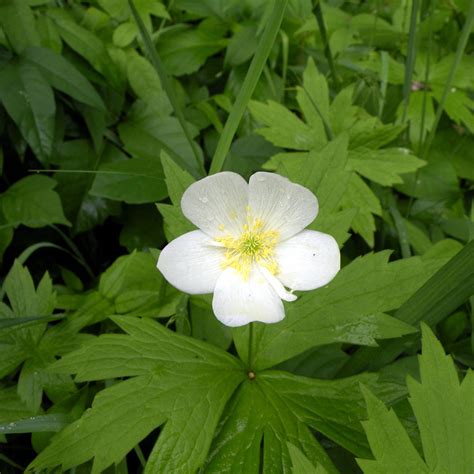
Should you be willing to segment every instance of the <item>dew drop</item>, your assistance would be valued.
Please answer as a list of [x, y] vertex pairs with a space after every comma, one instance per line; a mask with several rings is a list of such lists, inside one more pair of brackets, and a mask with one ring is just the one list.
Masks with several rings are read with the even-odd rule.
[[257, 176], [257, 180], [258, 182], [262, 182], [266, 181], [266, 178], [262, 176]]
[[208, 198], [204, 196], [205, 197], [201, 197], [200, 196], [199, 201], [203, 203], [208, 203], [209, 199]]

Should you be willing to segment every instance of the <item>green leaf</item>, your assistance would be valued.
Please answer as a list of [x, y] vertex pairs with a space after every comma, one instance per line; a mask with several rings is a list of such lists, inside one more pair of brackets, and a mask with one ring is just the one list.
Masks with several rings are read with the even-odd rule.
[[[444, 262], [444, 258], [426, 259], [415, 257], [388, 263], [389, 251], [384, 251], [376, 254], [370, 254], [356, 259], [343, 269], [327, 287], [303, 294], [297, 301], [286, 306], [286, 318], [279, 323], [271, 325], [257, 324], [257, 333], [258, 349], [254, 356], [256, 370], [271, 367], [312, 347], [335, 342], [345, 342], [363, 345], [375, 345], [376, 339], [393, 338], [412, 332], [414, 328], [399, 320], [384, 314], [401, 306]], [[237, 348], [242, 358], [246, 361], [247, 347], [246, 328], [233, 333]]]
[[99, 95], [90, 83], [73, 65], [60, 55], [48, 49], [35, 47], [26, 50], [24, 56], [28, 61], [36, 66], [41, 71], [43, 75], [54, 88], [62, 92], [83, 103], [102, 111], [106, 110], [105, 104]]
[[167, 196], [164, 180], [162, 166], [158, 159], [138, 158], [133, 158], [125, 160], [101, 165], [98, 170], [90, 191], [90, 195], [101, 197], [133, 204], [139, 204], [158, 201], [161, 200]]
[[232, 143], [233, 138], [256, 87], [269, 55], [273, 46], [282, 21], [287, 4], [287, 0], [279, 0], [279, 1], [269, 4], [267, 8], [268, 16], [264, 16], [262, 20], [266, 20], [266, 24], [254, 56], [238, 93], [218, 142], [211, 165], [210, 174], [215, 173], [220, 171], [223, 167], [227, 155]]
[[[316, 440], [309, 429], [294, 410], [290, 401], [279, 393], [272, 383], [277, 375], [263, 374], [254, 381], [245, 381], [234, 395], [227, 409], [213, 443], [205, 470], [210, 473], [228, 472], [267, 473], [290, 471], [291, 461], [287, 443], [290, 442], [299, 448], [314, 463], [320, 463], [331, 473], [337, 472], [328, 456]], [[261, 457], [263, 466], [260, 472], [259, 467]]]
[[34, 15], [27, 2], [20, 0], [3, 0], [0, 6], [0, 24], [7, 36], [14, 50], [17, 54], [21, 54], [24, 50], [30, 46], [39, 46], [40, 40], [36, 28]]
[[125, 247], [130, 252], [137, 250], [143, 251], [155, 247], [159, 247], [164, 243], [165, 239], [162, 222], [158, 214], [155, 206], [150, 204], [135, 206], [128, 206], [123, 210], [122, 217], [123, 226], [119, 238], [120, 244]]
[[[411, 295], [397, 311], [396, 317], [409, 324], [416, 326], [422, 321], [434, 325], [450, 314], [466, 301], [472, 293], [474, 282], [474, 245], [472, 241], [459, 252], [459, 243], [451, 240], [446, 240], [438, 243], [423, 255], [423, 259], [431, 275], [429, 279]], [[418, 339], [408, 341], [404, 338], [398, 341], [382, 342], [379, 348], [362, 348], [354, 354], [341, 373], [346, 375], [356, 373], [361, 370], [368, 369], [376, 370], [396, 359], [407, 347], [416, 343]]]
[[49, 414], [45, 415], [33, 416], [26, 419], [20, 419], [16, 421], [5, 424], [0, 424], [0, 433], [10, 434], [17, 433], [51, 432], [56, 432], [61, 430], [71, 422], [71, 417], [64, 414]]
[[166, 282], [156, 267], [156, 260], [150, 253], [134, 252], [132, 254], [120, 257], [102, 274], [99, 285], [99, 291], [106, 299], [114, 301], [116, 314], [132, 314], [144, 316], [163, 317], [173, 315], [179, 299], [179, 293]]
[[79, 25], [75, 22], [70, 14], [64, 9], [56, 8], [49, 8], [47, 12], [48, 17], [53, 21], [61, 37], [68, 45], [72, 49], [88, 61], [97, 71], [105, 76], [114, 88], [120, 90], [122, 86], [122, 77], [118, 69], [112, 60], [102, 40], [93, 33]]
[[163, 151], [161, 154], [161, 160], [164, 172], [166, 185], [170, 199], [175, 206], [180, 206], [182, 196], [188, 187], [196, 181], [191, 175], [181, 168]]
[[146, 103], [160, 116], [170, 116], [172, 109], [169, 99], [164, 91], [160, 80], [155, 70], [148, 60], [135, 53], [130, 53], [128, 57], [127, 66], [127, 74], [130, 85], [137, 96]]
[[[192, 148], [189, 142], [183, 134], [181, 126], [176, 118], [172, 117], [161, 117], [146, 109], [136, 107], [133, 111], [128, 121], [121, 123], [118, 128], [120, 137], [124, 144], [126, 149], [134, 156], [142, 158], [157, 159], [162, 149], [179, 164], [184, 169], [193, 174], [199, 175], [198, 170], [198, 165]], [[198, 134], [198, 130], [189, 124], [188, 125], [192, 138]], [[202, 152], [199, 152], [200, 157]]]
[[472, 401], [474, 397], [474, 373], [469, 370], [461, 384], [451, 357], [445, 355], [443, 348], [432, 332], [426, 325], [422, 325], [422, 354], [419, 358], [420, 370], [420, 383], [409, 377], [408, 381], [409, 399], [419, 427], [423, 448], [424, 462], [420, 457], [394, 413], [387, 410], [383, 404], [367, 391], [366, 398], [370, 420], [364, 424], [375, 459], [374, 461], [358, 460], [359, 464], [366, 473], [384, 472], [388, 473], [407, 472], [454, 472], [462, 474], [469, 474], [474, 468], [474, 456], [471, 448], [474, 441], [474, 426], [470, 421], [472, 413]]
[[170, 75], [179, 76], [192, 73], [198, 70], [204, 63], [208, 57], [216, 53], [225, 47], [226, 43], [223, 37], [226, 29], [224, 24], [215, 17], [212, 17], [200, 23], [197, 28], [191, 28], [187, 25], [178, 25], [168, 31], [161, 34], [158, 46], [158, 52], [163, 62], [164, 68]]
[[325, 127], [330, 127], [330, 116], [329, 93], [327, 81], [323, 75], [319, 73], [312, 58], [309, 58], [307, 65], [303, 74], [303, 86], [297, 88], [297, 101], [305, 117], [306, 122], [311, 126], [313, 132], [319, 139], [318, 148], [322, 146], [326, 143], [326, 132]]
[[165, 204], [157, 204], [158, 210], [163, 217], [164, 221], [164, 229], [168, 242], [185, 233], [195, 230], [195, 226], [185, 218], [181, 210], [180, 206]]
[[45, 161], [51, 154], [54, 135], [56, 110], [53, 92], [49, 84], [36, 66], [26, 61], [7, 64], [0, 72], [0, 99], [8, 113], [17, 125], [25, 140], [31, 147], [39, 160]]
[[15, 387], [8, 388], [0, 387], [0, 423], [5, 424], [33, 415], [32, 411], [28, 409], [22, 400], [17, 395]]
[[430, 472], [427, 468], [422, 459], [413, 445], [406, 431], [393, 410], [388, 410], [383, 403], [380, 401], [366, 389], [363, 389], [368, 411], [369, 421], [363, 423], [375, 460], [366, 460], [358, 459], [357, 461], [364, 473], [380, 473], [393, 474], [401, 472], [409, 472], [426, 473]]
[[249, 110], [256, 121], [266, 126], [255, 131], [261, 135], [276, 146], [298, 150], [309, 150], [313, 148], [317, 148], [321, 146], [321, 138], [313, 132], [310, 126], [306, 124], [284, 106], [274, 101], [268, 101], [266, 104], [255, 101], [250, 101], [249, 106]]
[[[120, 214], [120, 203], [96, 196], [92, 196], [89, 192], [93, 183], [95, 176], [94, 172], [102, 161], [108, 161], [109, 156], [114, 159], [125, 159], [125, 155], [119, 152], [116, 148], [109, 144], [106, 145], [102, 154], [98, 155], [92, 147], [90, 141], [81, 139], [64, 142], [57, 147], [54, 163], [60, 165], [62, 171], [55, 173], [54, 178], [58, 183], [57, 190], [61, 197], [66, 216], [73, 224], [73, 230], [77, 233], [83, 232], [103, 223], [108, 216]], [[76, 172], [80, 170], [85, 172]]]
[[82, 418], [65, 429], [55, 437], [50, 445], [31, 464], [30, 469], [45, 469], [60, 465], [64, 470], [81, 464], [94, 457], [92, 473], [98, 473], [113, 463], [118, 463], [128, 452], [154, 429], [164, 424], [157, 442], [148, 459], [147, 472], [161, 472], [165, 470], [180, 470], [193, 473], [204, 462], [219, 418], [226, 402], [237, 385], [245, 376], [244, 370], [237, 360], [225, 352], [199, 341], [175, 334], [153, 321], [136, 319], [128, 317], [113, 318], [128, 334], [103, 335], [80, 350], [67, 356], [57, 363], [54, 370], [63, 373], [77, 373], [77, 381], [94, 380], [128, 376], [134, 377], [100, 392], [94, 402], [92, 409], [87, 411]]
[[365, 177], [384, 186], [402, 183], [403, 181], [400, 175], [413, 172], [425, 165], [425, 162], [410, 154], [409, 150], [402, 148], [391, 148], [380, 150], [373, 150], [366, 148], [358, 148], [354, 150], [351, 150], [348, 163], [349, 167]]
[[56, 223], [69, 225], [69, 221], [64, 216], [60, 200], [58, 194], [53, 190], [56, 185], [56, 181], [45, 176], [37, 175], [26, 177], [15, 183], [4, 193], [0, 197], [0, 202], [6, 221], [12, 225], [16, 226], [22, 224], [29, 227], [36, 228]]
[[356, 174], [352, 174], [345, 192], [342, 198], [342, 206], [345, 208], [356, 208], [358, 211], [352, 222], [352, 229], [361, 235], [370, 247], [374, 247], [374, 238], [375, 226], [374, 215], [381, 215], [382, 211], [380, 201], [361, 177]]
[[291, 458], [292, 468], [291, 472], [294, 474], [328, 474], [325, 468], [320, 465], [316, 468], [302, 452], [299, 448], [290, 443], [287, 443], [288, 450]]

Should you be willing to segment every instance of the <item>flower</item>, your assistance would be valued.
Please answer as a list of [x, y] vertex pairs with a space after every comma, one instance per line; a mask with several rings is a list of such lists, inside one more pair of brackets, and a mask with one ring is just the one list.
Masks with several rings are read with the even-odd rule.
[[217, 319], [227, 326], [241, 326], [253, 321], [272, 323], [282, 320], [285, 315], [282, 300], [295, 301], [294, 290], [312, 290], [323, 286], [333, 279], [340, 268], [340, 252], [335, 239], [330, 235], [310, 230], [304, 230], [315, 218], [318, 212], [318, 200], [311, 191], [276, 174], [259, 172], [252, 175], [248, 184], [238, 173], [222, 172], [194, 182], [184, 193], [181, 203], [183, 214], [200, 229], [185, 234], [170, 242], [161, 252], [157, 266], [167, 280], [178, 289], [189, 294], [214, 293], [212, 306]]

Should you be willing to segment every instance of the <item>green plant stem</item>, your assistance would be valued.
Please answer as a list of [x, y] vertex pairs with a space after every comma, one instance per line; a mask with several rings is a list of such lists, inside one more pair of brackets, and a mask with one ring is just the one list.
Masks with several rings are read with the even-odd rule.
[[340, 85], [334, 62], [333, 56], [331, 51], [324, 20], [323, 12], [322, 12], [320, 0], [317, 0], [314, 7], [314, 11], [323, 43], [324, 51], [325, 56], [328, 62], [329, 67], [335, 88], [338, 89]]
[[249, 323], [249, 328], [248, 349], [248, 368], [252, 370], [253, 364], [253, 349], [254, 329], [254, 323], [250, 322], [252, 323]]
[[259, 40], [259, 45], [249, 67], [241, 89], [232, 108], [225, 124], [223, 132], [220, 137], [210, 168], [210, 175], [219, 172], [222, 168], [239, 124], [260, 77], [279, 30], [287, 3], [287, 0], [275, 0], [272, 12], [266, 25], [261, 38]]
[[396, 204], [396, 199], [392, 193], [389, 197], [389, 210], [394, 220], [395, 226], [398, 234], [400, 245], [401, 253], [403, 258], [407, 258], [411, 256], [411, 253], [408, 235], [405, 223], [400, 213]]
[[91, 278], [95, 278], [95, 275], [82, 254], [79, 249], [71, 239], [55, 225], [50, 225], [50, 227], [54, 229], [63, 239], [70, 248], [77, 261], [80, 262]]
[[405, 123], [408, 108], [411, 89], [412, 79], [414, 69], [416, 54], [416, 28], [419, 5], [419, 0], [413, 0], [412, 5], [410, 22], [408, 44], [408, 50], [405, 67], [405, 73], [403, 89], [403, 98], [404, 104], [402, 118], [402, 123]]
[[[197, 163], [197, 168], [201, 176], [205, 176], [205, 170], [196, 144], [193, 139], [189, 130], [182, 110], [176, 96], [173, 85], [161, 61], [149, 34], [144, 24], [135, 7], [133, 0], [128, 0], [131, 11], [138, 28], [144, 44], [145, 50], [152, 64], [156, 71], [165, 90], [185, 136], [190, 145]], [[184, 167], [196, 177], [201, 177], [196, 174], [196, 170], [189, 167], [187, 163], [180, 157], [180, 165]]]
[[433, 125], [424, 144], [422, 158], [426, 160], [439, 123], [445, 104], [447, 97], [452, 87], [452, 84], [460, 63], [472, 29], [474, 21], [474, 1], [471, 1], [470, 8], [459, 39], [455, 55], [455, 58], [446, 81], [442, 95], [438, 105]]

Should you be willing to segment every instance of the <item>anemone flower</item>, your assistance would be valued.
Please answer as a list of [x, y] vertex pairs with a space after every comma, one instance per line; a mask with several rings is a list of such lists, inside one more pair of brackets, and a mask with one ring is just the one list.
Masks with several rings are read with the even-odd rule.
[[221, 172], [195, 182], [183, 194], [181, 205], [183, 213], [198, 229], [182, 235], [169, 243], [161, 252], [157, 266], [167, 280], [178, 289], [189, 294], [214, 293], [212, 306], [217, 319], [227, 326], [241, 326], [254, 321], [274, 323], [283, 319], [285, 315], [282, 300], [293, 301], [297, 298], [292, 292], [312, 290], [323, 286], [330, 282], [340, 269], [340, 252], [335, 239], [328, 234], [304, 229], [316, 218], [318, 211], [318, 202], [313, 193], [306, 188], [276, 174], [259, 172], [252, 175], [248, 183], [238, 174], [230, 172]]

